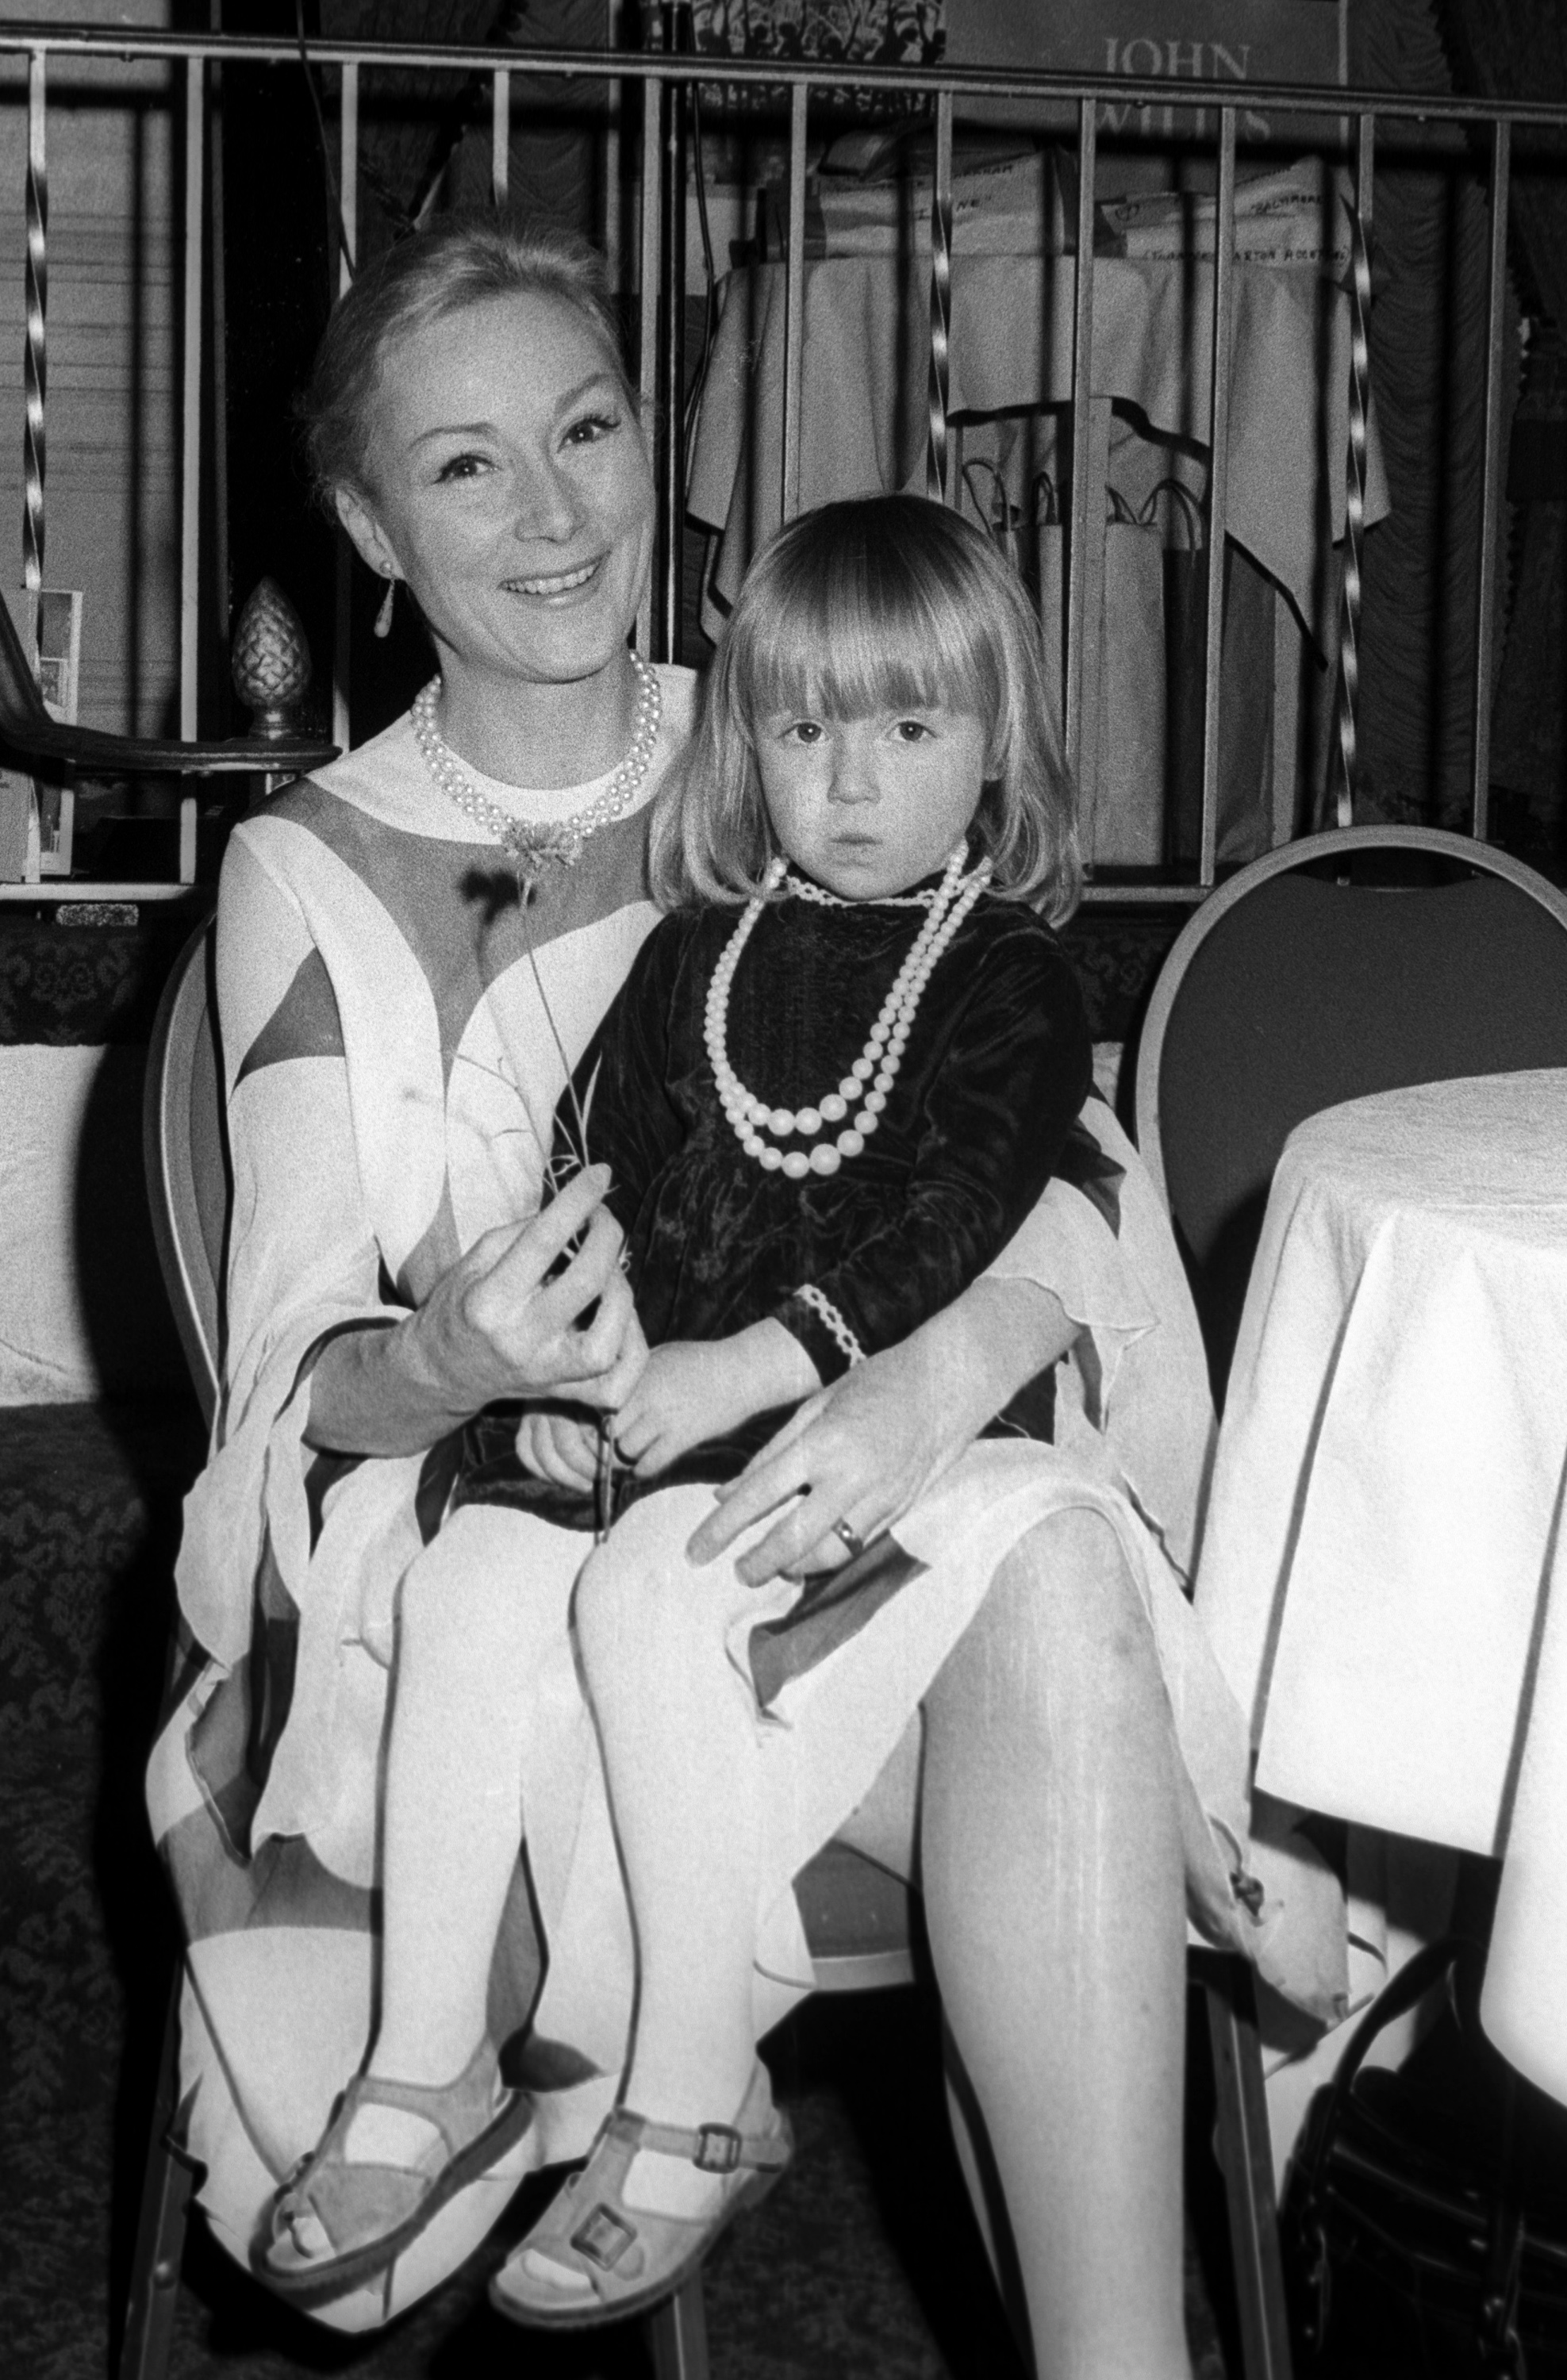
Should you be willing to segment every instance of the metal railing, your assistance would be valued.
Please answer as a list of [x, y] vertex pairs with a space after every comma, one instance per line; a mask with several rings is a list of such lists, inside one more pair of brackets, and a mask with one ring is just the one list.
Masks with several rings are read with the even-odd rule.
[[[1489, 240], [1480, 547], [1473, 666], [1472, 832], [1487, 835], [1497, 531], [1501, 483], [1503, 318], [1511, 141], [1518, 126], [1567, 133], [1567, 106], [1327, 87], [946, 68], [914, 70], [651, 52], [529, 52], [311, 41], [310, 64], [339, 73], [337, 182], [343, 230], [342, 285], [358, 247], [361, 80], [383, 68], [415, 68], [435, 79], [489, 78], [493, 196], [507, 198], [513, 75], [617, 88], [605, 129], [616, 144], [626, 97], [640, 97], [639, 234], [634, 245], [641, 395], [650, 419], [661, 422], [659, 571], [638, 629], [641, 650], [666, 658], [677, 643], [684, 500], [680, 350], [687, 94], [698, 85], [788, 91], [782, 438], [777, 466], [784, 517], [799, 509], [803, 387], [807, 152], [812, 95], [843, 89], [925, 103], [933, 115], [928, 491], [941, 501], [959, 500], [950, 439], [953, 112], [968, 101], [1002, 101], [1022, 115], [1046, 102], [1075, 110], [1077, 157], [1071, 453], [1063, 702], [1068, 759], [1082, 747], [1089, 548], [1088, 395], [1093, 391], [1095, 166], [1099, 107], [1178, 108], [1184, 121], [1210, 122], [1217, 175], [1209, 453], [1201, 824], [1196, 884], [1117, 885], [1107, 898], [1199, 899], [1216, 881], [1224, 540], [1229, 521], [1230, 360], [1234, 309], [1237, 121], [1243, 109], [1340, 124], [1354, 164], [1354, 285], [1344, 583], [1337, 656], [1338, 820], [1352, 815], [1355, 783], [1360, 569], [1369, 371], [1367, 251], [1379, 126], [1446, 124], [1485, 135], [1488, 148]], [[48, 67], [55, 58], [162, 60], [184, 69], [184, 122], [180, 670], [181, 734], [196, 735], [202, 500], [203, 228], [210, 69], [215, 65], [298, 66], [298, 44], [270, 38], [11, 24], [0, 24], [0, 55], [27, 61], [26, 290], [24, 572], [29, 585], [42, 584], [45, 528]], [[346, 556], [339, 565], [333, 729], [348, 743]]]

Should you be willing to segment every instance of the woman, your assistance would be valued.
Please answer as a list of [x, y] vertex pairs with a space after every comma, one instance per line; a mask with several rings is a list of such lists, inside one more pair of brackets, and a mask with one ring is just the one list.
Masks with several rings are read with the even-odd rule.
[[[191, 1936], [184, 2023], [188, 2137], [218, 2234], [240, 2255], [371, 2037], [374, 1884], [401, 1838], [377, 1782], [399, 1625], [460, 1631], [474, 1598], [517, 1598], [504, 1509], [445, 1510], [453, 1433], [483, 1405], [555, 1396], [613, 1406], [638, 1352], [599, 1175], [584, 1174], [534, 1220], [556, 1097], [653, 917], [642, 877], [647, 806], [687, 731], [690, 679], [636, 662], [626, 645], [646, 577], [653, 502], [644, 442], [593, 269], [576, 251], [488, 223], [426, 234], [356, 288], [327, 333], [312, 399], [315, 465], [363, 559], [414, 597], [437, 649], [441, 678], [406, 721], [274, 802], [234, 836], [219, 904], [219, 997], [234, 1166], [225, 1392], [211, 1463], [191, 1498], [178, 1580], [187, 1620], [208, 1656], [154, 1757], [152, 1803]], [[1021, 1385], [1055, 1366], [1059, 1455], [1001, 1445], [984, 1515], [929, 1508], [907, 1551], [930, 1571], [994, 1580], [844, 1835], [899, 1873], [919, 1876], [943, 2001], [1003, 2189], [1041, 2374], [1185, 2374], [1180, 2293], [1180, 2112], [1187, 1899], [1216, 1938], [1246, 1943], [1244, 1733], [1160, 1548], [1119, 1489], [1127, 1481], [1178, 1560], [1187, 1559], [1209, 1416], [1199, 1354], [1174, 1255], [1132, 1153], [1100, 1108], [1077, 1184], [1056, 1182], [992, 1273], [910, 1340], [810, 1402], [731, 1493], [693, 1549], [705, 1560], [741, 1541], [748, 1581], [858, 1543], [894, 1523]], [[528, 1883], [515, 1866], [480, 2023], [494, 2045], [520, 2032], [534, 2119], [485, 2178], [456, 2192], [380, 2289], [320, 2309], [345, 2328], [377, 2320], [452, 2269], [530, 2167], [586, 2151], [625, 2037], [625, 1999], [599, 1987], [624, 1950], [625, 1911], [601, 1902], [602, 1800], [560, 1608], [548, 1658], [472, 1675], [474, 1737], [516, 1741], [532, 1889], [555, 1947], [542, 1995]], [[473, 2040], [416, 2040], [392, 2005], [374, 2011], [403, 2082], [438, 2086], [464, 2070]], [[423, 1790], [450, 1796], [471, 1826], [519, 1833], [518, 1799], [481, 1795], [458, 1746]], [[397, 2167], [441, 2159], [427, 2122], [380, 2107], [352, 2153]]]

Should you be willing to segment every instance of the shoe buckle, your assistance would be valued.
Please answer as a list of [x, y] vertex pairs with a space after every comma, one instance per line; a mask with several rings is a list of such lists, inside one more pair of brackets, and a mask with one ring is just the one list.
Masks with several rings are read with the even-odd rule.
[[635, 2228], [621, 2219], [610, 2207], [600, 2202], [572, 2235], [570, 2244], [590, 2262], [605, 2271], [613, 2270], [637, 2239]]
[[698, 2147], [693, 2161], [698, 2169], [707, 2173], [727, 2175], [736, 2170], [741, 2163], [744, 2137], [735, 2127], [722, 2124], [705, 2124], [698, 2128]]

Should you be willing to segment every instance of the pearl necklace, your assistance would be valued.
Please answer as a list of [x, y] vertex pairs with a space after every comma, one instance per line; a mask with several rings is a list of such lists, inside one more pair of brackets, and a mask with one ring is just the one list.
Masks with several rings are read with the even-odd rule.
[[410, 717], [416, 741], [434, 782], [459, 809], [499, 841], [520, 868], [576, 864], [589, 837], [625, 813], [650, 764], [662, 715], [662, 688], [655, 672], [634, 652], [629, 655], [638, 682], [637, 708], [631, 745], [605, 787], [588, 807], [564, 819], [536, 824], [519, 820], [479, 791], [439, 732], [434, 716], [443, 681], [437, 676], [422, 688], [411, 706]]
[[890, 907], [931, 907], [939, 896], [939, 888], [927, 887], [908, 894], [879, 896], [870, 901], [858, 903], [844, 898], [811, 881], [790, 873], [783, 879], [784, 892], [808, 903], [831, 907], [874, 906]]
[[[706, 1005], [705, 1039], [724, 1115], [747, 1154], [768, 1172], [782, 1171], [791, 1179], [835, 1173], [844, 1159], [859, 1155], [887, 1103], [923, 990], [939, 959], [990, 880], [991, 862], [987, 858], [964, 880], [966, 850], [961, 844], [950, 856], [927, 918], [904, 961], [861, 1053], [835, 1090], [814, 1105], [796, 1110], [771, 1109], [743, 1084], [727, 1058], [727, 1013], [733, 981], [746, 944], [771, 892], [786, 880], [787, 861], [774, 858], [761, 892], [748, 903], [714, 970]], [[824, 1125], [844, 1123], [854, 1101], [864, 1102], [844, 1129], [809, 1149], [780, 1150], [761, 1136], [816, 1138]]]

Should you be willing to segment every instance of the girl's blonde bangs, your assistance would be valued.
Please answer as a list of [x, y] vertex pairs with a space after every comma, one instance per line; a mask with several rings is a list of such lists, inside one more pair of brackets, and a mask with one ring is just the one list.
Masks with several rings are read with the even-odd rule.
[[996, 712], [999, 688], [980, 638], [989, 620], [969, 622], [951, 583], [918, 566], [924, 556], [808, 552], [788, 557], [795, 566], [778, 573], [780, 583], [737, 624], [743, 647], [736, 675], [748, 690], [753, 717], [795, 710], [828, 719], [850, 720], [890, 710], [943, 707], [990, 721]]

